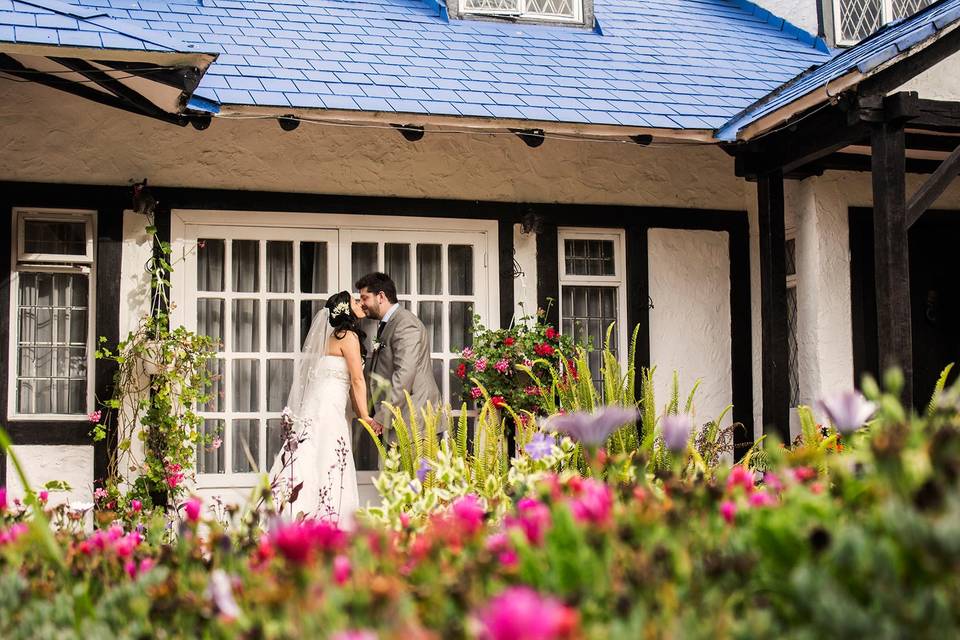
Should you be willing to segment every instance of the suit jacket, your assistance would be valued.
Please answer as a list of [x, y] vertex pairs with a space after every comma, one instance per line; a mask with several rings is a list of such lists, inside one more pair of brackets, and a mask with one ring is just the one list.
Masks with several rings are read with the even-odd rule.
[[372, 378], [374, 374], [384, 379], [390, 384], [389, 390], [374, 409], [374, 419], [385, 426], [385, 439], [395, 440], [392, 428], [393, 413], [382, 403], [388, 402], [401, 410], [409, 426], [409, 412], [404, 392], [410, 392], [415, 410], [419, 411], [429, 403], [435, 408], [440, 407], [441, 395], [433, 375], [428, 336], [425, 326], [413, 313], [401, 306], [394, 313], [385, 326], [379, 341], [381, 346], [367, 358], [366, 370], [370, 392], [376, 383]]

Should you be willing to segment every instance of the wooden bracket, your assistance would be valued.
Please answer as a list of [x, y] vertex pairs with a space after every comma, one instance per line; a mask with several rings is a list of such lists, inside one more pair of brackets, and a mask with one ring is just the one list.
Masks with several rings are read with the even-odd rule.
[[925, 211], [940, 197], [960, 172], [960, 145], [951, 152], [951, 153], [910, 199], [907, 204], [906, 225], [908, 229], [920, 219]]

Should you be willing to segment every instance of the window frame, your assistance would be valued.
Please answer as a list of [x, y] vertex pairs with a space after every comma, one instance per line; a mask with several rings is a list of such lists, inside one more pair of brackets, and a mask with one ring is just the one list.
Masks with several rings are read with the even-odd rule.
[[[559, 279], [558, 288], [559, 298], [557, 302], [559, 322], [562, 328], [564, 315], [563, 302], [563, 289], [564, 285], [575, 286], [613, 286], [617, 288], [617, 328], [618, 352], [617, 356], [621, 366], [626, 366], [629, 349], [628, 335], [630, 330], [627, 326], [627, 302], [626, 297], [627, 281], [625, 247], [625, 239], [626, 233], [624, 229], [604, 228], [560, 227], [558, 231], [558, 271]], [[614, 242], [614, 276], [581, 275], [569, 275], [566, 270], [565, 240], [606, 240]], [[604, 345], [594, 345], [600, 348]]]
[[[11, 219], [11, 238], [16, 245], [11, 252], [10, 279], [10, 288], [8, 352], [10, 356], [7, 366], [8, 379], [6, 415], [9, 421], [40, 422], [44, 421], [77, 422], [87, 422], [95, 400], [96, 290], [96, 276], [95, 243], [98, 211], [94, 210], [30, 208], [13, 208]], [[19, 288], [21, 273], [52, 273], [85, 274], [88, 279], [87, 314], [87, 351], [86, 410], [82, 413], [20, 413], [18, 408], [19, 318], [20, 301]], [[86, 225], [87, 243], [85, 256], [66, 256], [58, 254], [28, 254], [23, 251], [25, 238], [24, 221], [37, 219], [51, 221], [84, 221]]]
[[473, 17], [494, 16], [506, 16], [513, 17], [523, 20], [578, 24], [583, 24], [584, 8], [584, 0], [572, 0], [574, 11], [573, 16], [566, 16], [551, 14], [544, 14], [527, 11], [528, 0], [517, 0], [517, 11], [504, 9], [500, 10], [492, 9], [468, 9], [465, 5], [465, 0], [459, 0], [459, 8], [461, 15]]
[[[851, 40], [843, 37], [842, 24], [842, 0], [830, 0], [829, 5], [832, 15], [834, 43], [839, 47], [849, 47], [857, 44], [862, 40]], [[910, 16], [894, 16], [894, 9], [893, 0], [880, 0], [881, 7], [880, 28], [882, 28], [895, 20], [905, 18]]]
[[[795, 297], [799, 295], [798, 283], [799, 279], [799, 269], [797, 268], [798, 244], [798, 239], [796, 229], [788, 228], [785, 232], [785, 254], [786, 252], [786, 245], [793, 241], [794, 263], [794, 273], [786, 273], [785, 280], [785, 289], [788, 291], [792, 289]], [[796, 316], [793, 323], [792, 338], [798, 351], [797, 367], [799, 367], [799, 340], [800, 336], [799, 325], [799, 298], [797, 298], [795, 310]], [[802, 399], [802, 389], [799, 368], [795, 373], [797, 381], [797, 386], [796, 403], [792, 402], [793, 398], [791, 398], [791, 409], [795, 409], [803, 404]], [[788, 352], [788, 382], [791, 374], [790, 359], [790, 355]], [[788, 331], [790, 331], [789, 320], [788, 316]], [[793, 391], [791, 383], [791, 396]]]

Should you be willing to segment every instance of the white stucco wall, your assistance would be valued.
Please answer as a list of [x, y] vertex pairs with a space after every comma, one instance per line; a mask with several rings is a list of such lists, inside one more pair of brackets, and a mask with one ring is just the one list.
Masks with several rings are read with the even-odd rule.
[[[660, 229], [650, 229], [648, 238], [650, 296], [655, 307], [650, 311], [651, 364], [657, 366], [655, 392], [660, 409], [669, 399], [674, 369], [680, 372], [680, 395], [683, 399], [699, 377], [702, 381], [695, 400], [696, 421], [702, 423], [715, 418], [732, 402], [729, 257], [728, 236], [725, 232]], [[728, 414], [724, 424], [729, 424], [732, 418]]]
[[817, 0], [753, 0], [754, 3], [813, 35], [818, 33]]
[[926, 99], [955, 101], [960, 100], [960, 54], [955, 54], [900, 87], [897, 91], [917, 91], [920, 97]]
[[514, 234], [515, 268], [519, 270], [520, 275], [514, 278], [515, 319], [536, 315], [537, 309], [537, 273], [536, 250], [536, 233], [522, 233], [520, 224], [514, 224]]
[[[34, 491], [39, 491], [45, 483], [55, 480], [64, 481], [72, 488], [70, 492], [51, 492], [49, 504], [54, 505], [67, 502], [93, 502], [93, 482], [94, 448], [90, 446], [44, 445], [14, 445], [13, 451], [23, 467], [28, 482]], [[25, 492], [12, 461], [8, 460], [6, 467], [6, 485], [10, 499], [23, 497]]]

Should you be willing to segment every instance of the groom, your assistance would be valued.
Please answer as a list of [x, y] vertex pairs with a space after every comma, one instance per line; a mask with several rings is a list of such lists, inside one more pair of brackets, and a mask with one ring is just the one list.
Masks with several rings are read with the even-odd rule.
[[[383, 273], [371, 273], [361, 278], [355, 285], [359, 291], [361, 304], [368, 318], [379, 320], [373, 352], [367, 359], [365, 370], [368, 380], [375, 375], [389, 381], [390, 389], [384, 401], [400, 409], [409, 425], [409, 413], [405, 392], [410, 394], [415, 410], [419, 411], [429, 403], [435, 408], [440, 405], [441, 395], [433, 376], [428, 337], [423, 323], [412, 313], [398, 303], [395, 284], [389, 276]], [[396, 441], [396, 436], [391, 427], [393, 413], [381, 402], [374, 410], [372, 427], [379, 435], [385, 432], [384, 441]]]

